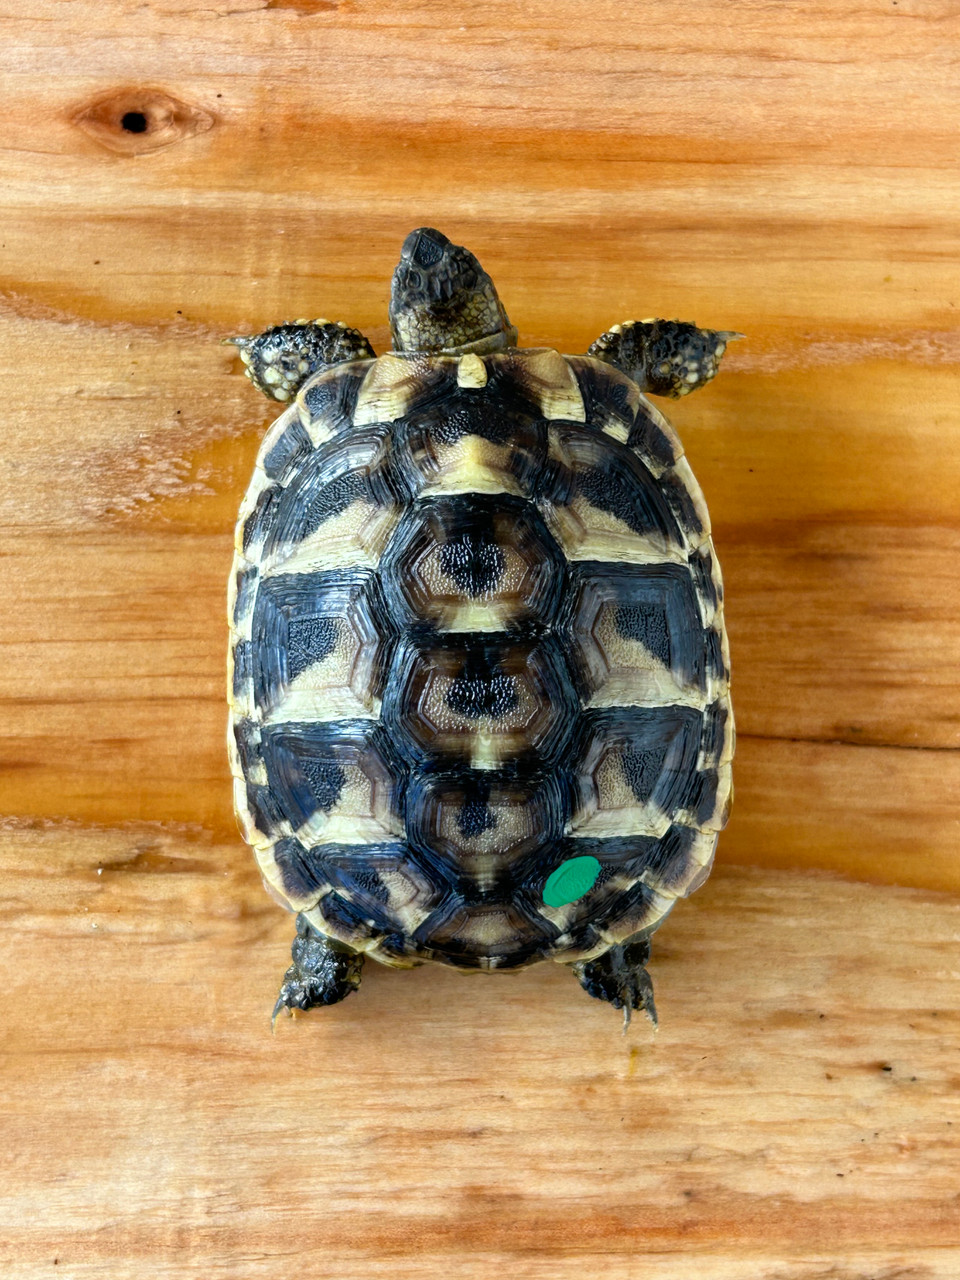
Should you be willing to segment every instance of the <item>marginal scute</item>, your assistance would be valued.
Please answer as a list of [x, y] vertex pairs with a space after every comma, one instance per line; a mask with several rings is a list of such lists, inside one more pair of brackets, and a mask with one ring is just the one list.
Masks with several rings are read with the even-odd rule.
[[322, 371], [306, 382], [299, 393], [293, 410], [315, 447], [327, 443], [344, 430], [353, 425], [357, 400], [360, 388], [366, 378], [372, 362], [368, 360], [359, 360], [344, 363]]
[[235, 534], [235, 550], [249, 561], [255, 561], [259, 553], [259, 548], [264, 532], [261, 528], [257, 528], [258, 518], [271, 494], [277, 491], [276, 484], [268, 477], [261, 464], [262, 458], [256, 466], [249, 486], [240, 507]]
[[717, 619], [723, 604], [723, 587], [720, 567], [712, 548], [712, 544], [708, 542], [690, 554], [689, 562], [697, 591], [702, 621], [705, 626], [711, 626]]
[[553, 349], [510, 350], [488, 357], [489, 368], [504, 393], [516, 395], [532, 404], [543, 418], [549, 420], [562, 420], [581, 423], [586, 421], [586, 411], [575, 373], [566, 359]]
[[290, 477], [304, 457], [315, 446], [294, 410], [282, 416], [268, 434], [261, 450], [261, 465], [265, 475], [272, 482], [282, 484]]
[[383, 937], [391, 932], [391, 920], [387, 912], [378, 906], [356, 904], [338, 892], [332, 891], [321, 898], [312, 914], [321, 921], [319, 927], [324, 934], [357, 950], [365, 951], [375, 948]]
[[666, 499], [675, 515], [678, 525], [683, 531], [687, 545], [693, 550], [707, 543], [711, 533], [710, 518], [702, 492], [685, 457], [682, 457], [658, 478]]
[[410, 936], [443, 901], [450, 886], [436, 874], [435, 868], [421, 864], [408, 845], [400, 840], [367, 845], [327, 844], [315, 850], [322, 862], [324, 874], [341, 898], [349, 901], [366, 914], [382, 913], [385, 920], [384, 938], [401, 931]]
[[566, 356], [567, 362], [576, 375], [584, 406], [586, 424], [593, 429], [601, 431], [622, 443], [627, 443], [633, 428], [637, 413], [643, 398], [636, 383], [611, 365], [601, 365], [597, 360], [584, 356]]
[[238, 640], [228, 653], [228, 685], [232, 693], [232, 698], [235, 703], [244, 701], [252, 687], [253, 652], [250, 639]]
[[242, 526], [241, 549], [244, 555], [255, 561], [258, 557], [265, 537], [276, 517], [276, 508], [282, 493], [281, 489], [275, 485], [268, 485], [260, 490], [253, 508], [246, 516]]
[[453, 899], [447, 911], [430, 917], [414, 935], [414, 943], [429, 956], [458, 966], [485, 969], [520, 967], [547, 953], [558, 932], [556, 926], [517, 896], [513, 901], [474, 905], [460, 905]]
[[697, 764], [698, 770], [713, 769], [730, 763], [733, 758], [735, 746], [735, 724], [728, 698], [722, 698], [706, 708], [704, 714], [700, 751]]
[[256, 850], [257, 861], [265, 882], [295, 910], [306, 910], [316, 905], [323, 893], [329, 891], [330, 886], [324, 875], [322, 866], [311, 850], [293, 837], [284, 837], [269, 847]]
[[234, 802], [241, 833], [246, 841], [256, 847], [270, 843], [290, 833], [290, 829], [279, 804], [268, 783], [257, 783], [252, 780], [234, 779]]
[[[565, 961], [587, 958], [603, 953], [611, 945], [637, 933], [652, 932], [668, 914], [679, 895], [671, 889], [661, 886], [655, 867], [660, 851], [672, 840], [669, 829], [661, 838], [635, 836], [600, 839], [579, 837], [565, 841], [558, 855], [567, 858], [593, 856], [601, 863], [601, 873], [593, 886], [583, 897], [559, 907], [541, 906], [541, 912], [558, 930], [554, 958]], [[674, 867], [677, 883], [683, 883], [700, 873], [691, 850], [682, 868], [677, 860]]]
[[237, 556], [235, 560], [234, 572], [231, 577], [231, 591], [228, 600], [228, 610], [234, 632], [242, 639], [249, 639], [255, 598], [258, 580], [258, 568]]
[[654, 477], [658, 477], [669, 467], [673, 466], [683, 455], [683, 449], [679, 439], [665, 415], [644, 395], [640, 394], [637, 412], [627, 440], [629, 447], [634, 450]]
[[455, 387], [458, 362], [455, 357], [390, 354], [379, 357], [369, 366], [357, 394], [353, 416], [354, 427], [395, 421], [405, 416], [417, 402], [429, 398], [436, 398]]
[[686, 809], [677, 813], [677, 822], [705, 831], [720, 832], [724, 827], [728, 819], [733, 790], [731, 764], [727, 762], [720, 765], [715, 769], [705, 769], [694, 775]]

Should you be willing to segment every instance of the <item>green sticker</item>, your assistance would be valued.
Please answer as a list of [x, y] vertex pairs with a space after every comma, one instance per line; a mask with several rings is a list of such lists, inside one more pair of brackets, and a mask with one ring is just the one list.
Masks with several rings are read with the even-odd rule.
[[559, 907], [577, 901], [592, 889], [601, 871], [601, 865], [595, 857], [588, 855], [571, 858], [560, 864], [547, 879], [543, 892], [544, 904], [550, 907]]

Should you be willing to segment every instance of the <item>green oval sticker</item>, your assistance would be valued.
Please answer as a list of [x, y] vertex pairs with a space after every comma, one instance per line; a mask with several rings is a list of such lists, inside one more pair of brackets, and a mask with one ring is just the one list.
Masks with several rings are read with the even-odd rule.
[[601, 871], [601, 865], [595, 857], [587, 855], [569, 859], [558, 866], [547, 879], [543, 892], [544, 904], [550, 907], [560, 907], [578, 900], [592, 889]]

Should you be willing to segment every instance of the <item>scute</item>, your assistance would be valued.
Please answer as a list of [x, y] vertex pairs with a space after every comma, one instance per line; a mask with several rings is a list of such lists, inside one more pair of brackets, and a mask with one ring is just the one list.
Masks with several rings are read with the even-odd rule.
[[510, 497], [468, 494], [425, 499], [407, 511], [380, 565], [386, 592], [406, 625], [426, 624], [444, 632], [501, 632], [533, 623], [548, 625], [554, 620], [565, 590], [566, 562], [535, 509], [528, 503]]
[[562, 775], [556, 772], [519, 775], [514, 771], [493, 771], [464, 768], [437, 775], [422, 772], [413, 776], [407, 792], [408, 835], [413, 847], [427, 856], [439, 858], [466, 897], [478, 899], [493, 891], [507, 898], [515, 886], [524, 884], [562, 840], [565, 823], [569, 815], [569, 790]]
[[667, 500], [663, 487], [628, 448], [591, 430], [563, 425], [549, 428], [549, 460], [537, 487], [536, 496], [548, 525], [568, 558], [575, 561], [587, 559], [607, 562], [652, 563], [683, 558], [687, 541], [682, 516]]
[[[660, 925], [676, 900], [703, 883], [729, 803], [733, 735], [721, 581], [702, 497], [670, 424], [625, 375], [591, 357], [511, 349], [460, 359], [392, 354], [332, 368], [312, 378], [267, 434], [241, 515], [231, 589], [230, 754], [238, 815], [271, 892], [328, 936], [396, 967], [434, 960], [464, 968], [513, 968], [545, 958], [582, 961]], [[565, 859], [596, 857], [601, 874], [581, 899], [557, 908], [544, 904], [543, 885]]]
[[409, 496], [395, 466], [388, 428], [381, 427], [350, 433], [347, 438], [324, 445], [307, 455], [285, 485], [271, 490], [261, 504], [270, 501], [269, 519], [262, 518], [259, 506], [251, 517], [257, 526], [254, 538], [245, 542], [245, 555], [258, 549], [263, 573], [298, 572], [364, 565], [375, 568]]
[[410, 635], [399, 642], [388, 678], [382, 713], [385, 724], [410, 763], [418, 763], [426, 756], [477, 768], [497, 768], [519, 758], [547, 764], [557, 760], [569, 740], [579, 708], [568, 669], [557, 641], [548, 635], [536, 640], [460, 635], [420, 639]]
[[586, 706], [701, 705], [719, 694], [724, 679], [714, 660], [715, 632], [703, 624], [697, 578], [689, 565], [672, 563], [612, 566], [601, 562], [583, 561], [573, 567], [568, 598], [569, 613], [566, 625], [577, 664]]
[[261, 583], [253, 613], [250, 646], [254, 704], [263, 723], [291, 720], [375, 715], [381, 697], [388, 659], [395, 633], [383, 599], [379, 576], [371, 569], [359, 568], [315, 573], [285, 573], [268, 577]]
[[396, 429], [397, 453], [417, 495], [470, 494], [528, 496], [544, 466], [546, 454], [546, 426], [527, 405], [508, 406], [497, 394], [497, 384], [487, 384], [484, 388], [472, 390], [457, 389], [442, 401], [430, 400], [413, 406], [408, 417]]

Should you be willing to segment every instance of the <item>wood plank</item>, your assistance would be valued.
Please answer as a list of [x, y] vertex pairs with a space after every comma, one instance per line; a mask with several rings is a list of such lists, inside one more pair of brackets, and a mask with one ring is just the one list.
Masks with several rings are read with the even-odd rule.
[[960, 859], [956, 856], [960, 835], [960, 755], [954, 750], [923, 750], [831, 743], [775, 740], [740, 735], [735, 775], [736, 797], [733, 819], [721, 842], [719, 856], [725, 861], [789, 868], [817, 868], [836, 871], [866, 882], [917, 886], [960, 892]]
[[[322, 1280], [474, 1278], [696, 1280], [955, 1280], [960, 1271], [957, 1116], [960, 662], [960, 362], [956, 56], [960, 17], [948, 0], [663, 3], [629, 14], [611, 0], [455, 8], [444, 0], [79, 1], [43, 6], [10, 0], [1, 18], [0, 374], [8, 393], [0, 439], [0, 541], [5, 597], [0, 626], [0, 976], [8, 993], [0, 1113], [8, 1170], [0, 1212], [3, 1275], [285, 1277], [304, 1269]], [[743, 330], [716, 384], [670, 409], [709, 500], [726, 582], [740, 741], [734, 814], [713, 879], [664, 926], [652, 962], [663, 1024], [621, 1037], [616, 1020], [555, 966], [491, 984], [432, 968], [400, 975], [369, 967], [361, 993], [342, 1006], [268, 1031], [267, 1016], [287, 955], [291, 923], [266, 897], [233, 823], [223, 741], [224, 590], [235, 511], [269, 414], [218, 339], [308, 312], [356, 322], [383, 349], [388, 278], [405, 232], [427, 221], [474, 248], [495, 277], [525, 341], [579, 351], [614, 320], [657, 313]], [[145, 113], [144, 133], [122, 129], [125, 111]]]
[[[960, 1202], [957, 1198], [960, 903], [924, 892], [849, 885], [831, 878], [723, 869], [661, 931], [652, 968], [662, 1011], [658, 1034], [638, 1023], [625, 1039], [611, 1010], [587, 999], [561, 966], [542, 966], [509, 979], [471, 980], [435, 967], [403, 974], [368, 965], [360, 992], [341, 1006], [279, 1025], [271, 1038], [267, 1015], [289, 940], [291, 921], [266, 900], [238, 846], [173, 827], [131, 825], [122, 830], [8, 825], [0, 890], [12, 956], [2, 1107], [7, 1144], [28, 1176], [8, 1183], [0, 1232], [16, 1275], [38, 1274], [59, 1258], [59, 1274], [84, 1277], [142, 1274], [272, 1276], [303, 1268], [323, 1277], [439, 1274], [464, 1264], [472, 1277], [494, 1268], [544, 1280], [576, 1276], [587, 1264], [626, 1277], [649, 1257], [654, 1275], [735, 1275], [732, 1258], [770, 1280], [812, 1280], [816, 1256], [863, 1258], [864, 1275], [950, 1276], [960, 1261]], [[57, 1137], [37, 1146], [38, 1130]]]
[[[162, 10], [143, 10], [132, 0], [100, 4], [76, 0], [40, 29], [28, 0], [13, 0], [7, 7], [6, 36], [11, 52], [8, 74], [28, 82], [37, 65], [58, 78], [59, 94], [83, 83], [143, 83], [145, 50], [154, 83], [190, 85], [221, 113], [254, 113], [267, 146], [282, 132], [302, 146], [314, 119], [428, 124], [485, 121], [512, 133], [568, 128], [642, 135], [670, 157], [677, 153], [663, 141], [684, 138], [693, 149], [713, 142], [713, 159], [754, 144], [779, 157], [786, 150], [858, 164], [908, 165], [953, 158], [955, 9], [945, 0], [866, 8], [835, 0], [809, 0], [785, 29], [781, 9], [740, 2], [725, 23], [709, 3], [697, 9], [697, 22], [682, 0], [666, 0], [642, 26], [631, 31], [614, 0], [596, 0], [586, 12], [573, 0], [536, 0], [505, 20], [498, 11], [452, 11], [445, 0], [352, 6], [324, 0], [239, 0], [197, 8], [187, 0], [174, 0]], [[24, 137], [34, 123], [25, 111], [10, 122]], [[197, 148], [215, 144], [216, 130], [200, 135]], [[244, 90], [234, 102], [228, 92], [237, 85]], [[517, 105], [527, 108], [519, 131]]]
[[782, 526], [741, 528], [720, 532], [741, 734], [881, 746], [956, 748], [960, 743], [960, 714], [954, 674], [960, 667], [960, 532], [941, 526], [912, 527], [810, 522]]

